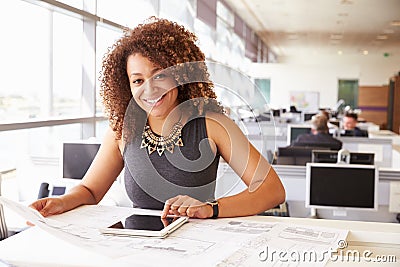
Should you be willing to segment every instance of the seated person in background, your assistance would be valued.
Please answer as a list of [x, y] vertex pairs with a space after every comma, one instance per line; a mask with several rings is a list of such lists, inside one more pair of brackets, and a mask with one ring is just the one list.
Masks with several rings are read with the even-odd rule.
[[330, 117], [330, 113], [328, 111], [324, 110], [320, 110], [319, 114], [320, 114], [324, 115], [327, 119], [327, 123], [329, 134], [336, 136], [337, 132], [338, 134], [339, 128], [339, 127], [334, 124], [330, 122], [329, 123]]
[[292, 105], [291, 107], [290, 105], [290, 112], [295, 113], [299, 113], [301, 112], [297, 110], [296, 106]]
[[357, 127], [356, 126], [358, 118], [358, 115], [355, 113], [345, 113], [345, 114], [342, 120], [342, 124], [344, 131], [343, 130], [340, 134], [343, 136], [351, 136], [364, 137], [368, 137], [368, 132]]
[[325, 115], [321, 114], [316, 114], [318, 115], [313, 116], [311, 122], [311, 134], [305, 134], [299, 135], [292, 145], [294, 146], [327, 147], [333, 150], [340, 150], [342, 147], [342, 142], [332, 137], [328, 132], [328, 128], [327, 123], [328, 121]]

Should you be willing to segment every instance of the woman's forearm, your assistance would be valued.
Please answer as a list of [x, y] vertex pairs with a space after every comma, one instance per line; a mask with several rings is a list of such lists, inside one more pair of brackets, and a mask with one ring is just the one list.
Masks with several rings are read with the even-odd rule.
[[225, 197], [218, 200], [219, 206], [219, 217], [233, 217], [254, 215], [275, 207], [285, 201], [285, 190], [272, 166], [266, 178], [255, 191], [247, 189], [236, 195]]
[[64, 195], [60, 196], [60, 200], [61, 198], [63, 202], [63, 212], [65, 212], [75, 208], [82, 205], [86, 205], [97, 204], [97, 202], [95, 198], [88, 188], [81, 184], [78, 185], [74, 187]]

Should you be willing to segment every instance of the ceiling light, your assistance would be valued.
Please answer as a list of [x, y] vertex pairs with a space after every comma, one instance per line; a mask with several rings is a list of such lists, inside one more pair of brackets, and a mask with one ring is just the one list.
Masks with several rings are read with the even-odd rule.
[[353, 4], [353, 0], [341, 0], [341, 4], [344, 5], [349, 5]]
[[363, 52], [363, 55], [368, 55], [368, 50], [363, 50], [362, 54]]
[[343, 35], [341, 34], [331, 34], [330, 37], [331, 40], [339, 40], [343, 39]]
[[386, 34], [393, 34], [394, 32], [394, 30], [392, 29], [385, 29], [383, 32]]
[[342, 55], [344, 53], [340, 50], [338, 51], [337, 52], [338, 55]]
[[391, 22], [391, 25], [394, 26], [400, 26], [400, 20], [395, 20]]
[[380, 40], [384, 40], [388, 39], [388, 36], [384, 34], [381, 34], [377, 36], [376, 39]]
[[378, 40], [374, 40], [370, 43], [373, 45], [376, 45], [377, 46], [382, 44], [382, 41]]

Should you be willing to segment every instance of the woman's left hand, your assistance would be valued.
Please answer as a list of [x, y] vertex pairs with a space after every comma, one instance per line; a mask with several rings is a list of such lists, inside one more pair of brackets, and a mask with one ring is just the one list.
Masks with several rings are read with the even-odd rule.
[[186, 216], [190, 217], [201, 218], [203, 219], [212, 217], [213, 211], [211, 206], [206, 203], [201, 202], [198, 200], [193, 198], [186, 195], [179, 195], [169, 199], [165, 203], [164, 208], [162, 212], [162, 217], [164, 218], [168, 215]]

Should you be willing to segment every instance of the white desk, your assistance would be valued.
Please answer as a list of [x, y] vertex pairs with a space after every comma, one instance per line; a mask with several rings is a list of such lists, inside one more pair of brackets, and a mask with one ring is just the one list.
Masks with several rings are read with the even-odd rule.
[[[130, 256], [113, 259], [78, 247], [55, 237], [36, 227], [27, 230], [0, 242], [0, 258], [10, 262], [16, 266], [27, 266], [31, 267], [38, 266], [144, 266], [169, 266], [168, 257], [169, 253], [173, 253], [173, 251], [157, 251], [150, 261], [149, 259], [144, 260], [137, 254], [131, 258]], [[331, 227], [350, 230], [347, 239], [349, 245], [348, 249], [355, 250], [362, 252], [368, 249], [373, 253], [372, 255], [391, 256], [396, 257], [396, 262], [388, 263], [378, 266], [399, 266], [400, 256], [400, 224], [340, 221], [317, 219], [293, 218], [255, 216], [242, 219], [255, 222], [260, 221], [274, 223], [274, 222], [291, 223], [298, 225], [303, 225], [325, 227]], [[367, 262], [361, 259], [361, 262], [345, 261], [328, 262], [327, 266], [376, 266], [374, 262]], [[267, 266], [266, 262], [259, 261], [256, 256], [255, 260], [245, 266]], [[184, 266], [205, 266], [200, 262], [195, 262], [187, 261]], [[216, 220], [210, 220], [207, 221], [212, 225]], [[181, 260], [185, 261], [184, 254]], [[185, 226], [190, 228], [190, 223]]]
[[373, 138], [388, 139], [392, 140], [392, 144], [395, 145], [400, 145], [400, 135], [392, 131], [388, 130], [381, 130], [379, 131], [375, 131], [369, 132], [369, 138]]

